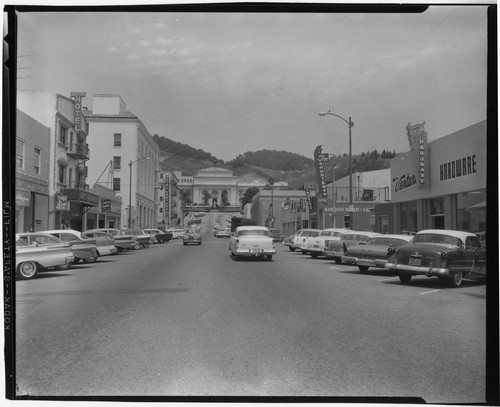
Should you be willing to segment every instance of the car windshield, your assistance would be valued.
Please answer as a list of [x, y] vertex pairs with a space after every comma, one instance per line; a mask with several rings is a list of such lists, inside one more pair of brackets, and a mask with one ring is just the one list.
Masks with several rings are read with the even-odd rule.
[[186, 229], [186, 233], [187, 233], [191, 234], [199, 232], [196, 230], [198, 229]]
[[244, 230], [238, 231], [238, 237], [243, 236], [269, 236], [269, 232], [266, 230], [262, 230], [256, 229], [254, 230]]
[[462, 241], [457, 237], [449, 235], [442, 234], [426, 233], [418, 234], [413, 238], [412, 243], [433, 243], [453, 245], [460, 247], [464, 247]]

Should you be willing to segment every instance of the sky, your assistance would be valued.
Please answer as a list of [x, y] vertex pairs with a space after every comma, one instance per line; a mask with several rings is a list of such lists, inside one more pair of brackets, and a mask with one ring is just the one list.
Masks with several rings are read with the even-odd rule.
[[[312, 158], [315, 147], [322, 144], [324, 152], [338, 155], [350, 152], [347, 120], [352, 119], [352, 153], [357, 154], [372, 150], [409, 151], [406, 124], [424, 123], [430, 142], [486, 119], [487, 10], [486, 6], [432, 6], [423, 13], [368, 14], [302, 13], [56, 12], [18, 12], [18, 89], [47, 91], [67, 96], [73, 91], [87, 92], [83, 104], [92, 110], [92, 94], [119, 94], [124, 100], [128, 110], [138, 116], [150, 132], [206, 151], [226, 162], [247, 151], [268, 150], [288, 151]], [[328, 110], [342, 117], [318, 116], [319, 112]]]

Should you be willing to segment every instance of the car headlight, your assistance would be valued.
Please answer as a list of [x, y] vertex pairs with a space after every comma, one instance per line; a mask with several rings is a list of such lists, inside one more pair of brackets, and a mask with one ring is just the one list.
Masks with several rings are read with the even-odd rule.
[[441, 258], [443, 259], [447, 259], [448, 257], [448, 253], [446, 252], [441, 252]]

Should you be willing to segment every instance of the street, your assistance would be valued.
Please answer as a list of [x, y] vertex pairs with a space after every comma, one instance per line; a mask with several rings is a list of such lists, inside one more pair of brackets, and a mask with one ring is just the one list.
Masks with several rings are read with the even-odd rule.
[[100, 257], [96, 264], [75, 264], [70, 270], [41, 273], [34, 281], [16, 281], [16, 375], [19, 396], [376, 396], [421, 397], [428, 403], [484, 403], [486, 344], [486, 288], [484, 284], [466, 280], [459, 289], [447, 289], [435, 278], [415, 277], [410, 285], [402, 285], [397, 276], [385, 269], [371, 269], [363, 275], [355, 266], [340, 265], [325, 259], [314, 259], [276, 243], [278, 252], [271, 262], [255, 259], [234, 260], [229, 256], [228, 239], [212, 237], [213, 222], [224, 222], [226, 214], [211, 213], [202, 218], [202, 246], [185, 246], [178, 240], [112, 256]]

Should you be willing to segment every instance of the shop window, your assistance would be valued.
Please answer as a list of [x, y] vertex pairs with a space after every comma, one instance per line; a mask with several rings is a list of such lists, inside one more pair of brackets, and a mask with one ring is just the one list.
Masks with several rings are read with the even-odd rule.
[[380, 233], [388, 233], [388, 215], [381, 215], [383, 216], [379, 216], [379, 223]]
[[121, 168], [121, 156], [114, 156], [113, 159], [113, 169], [116, 170], [120, 170]]
[[17, 139], [16, 144], [16, 167], [22, 169], [24, 168], [25, 141], [21, 139]]
[[457, 229], [474, 233], [486, 231], [486, 190], [481, 190], [464, 193], [456, 195], [456, 202], [457, 214], [456, 212]]
[[113, 191], [120, 191], [121, 189], [121, 179], [119, 178], [113, 178]]
[[118, 133], [115, 133], [114, 136], [114, 147], [121, 147], [121, 137], [122, 135]]
[[431, 215], [444, 215], [444, 198], [440, 197], [442, 198], [431, 199], [430, 202], [430, 207]]
[[34, 170], [35, 174], [40, 175], [40, 171], [41, 155], [41, 149], [37, 147], [35, 147], [34, 150]]
[[417, 232], [417, 211], [416, 202], [414, 201], [412, 202], [405, 202], [401, 204], [401, 233], [413, 233]]

